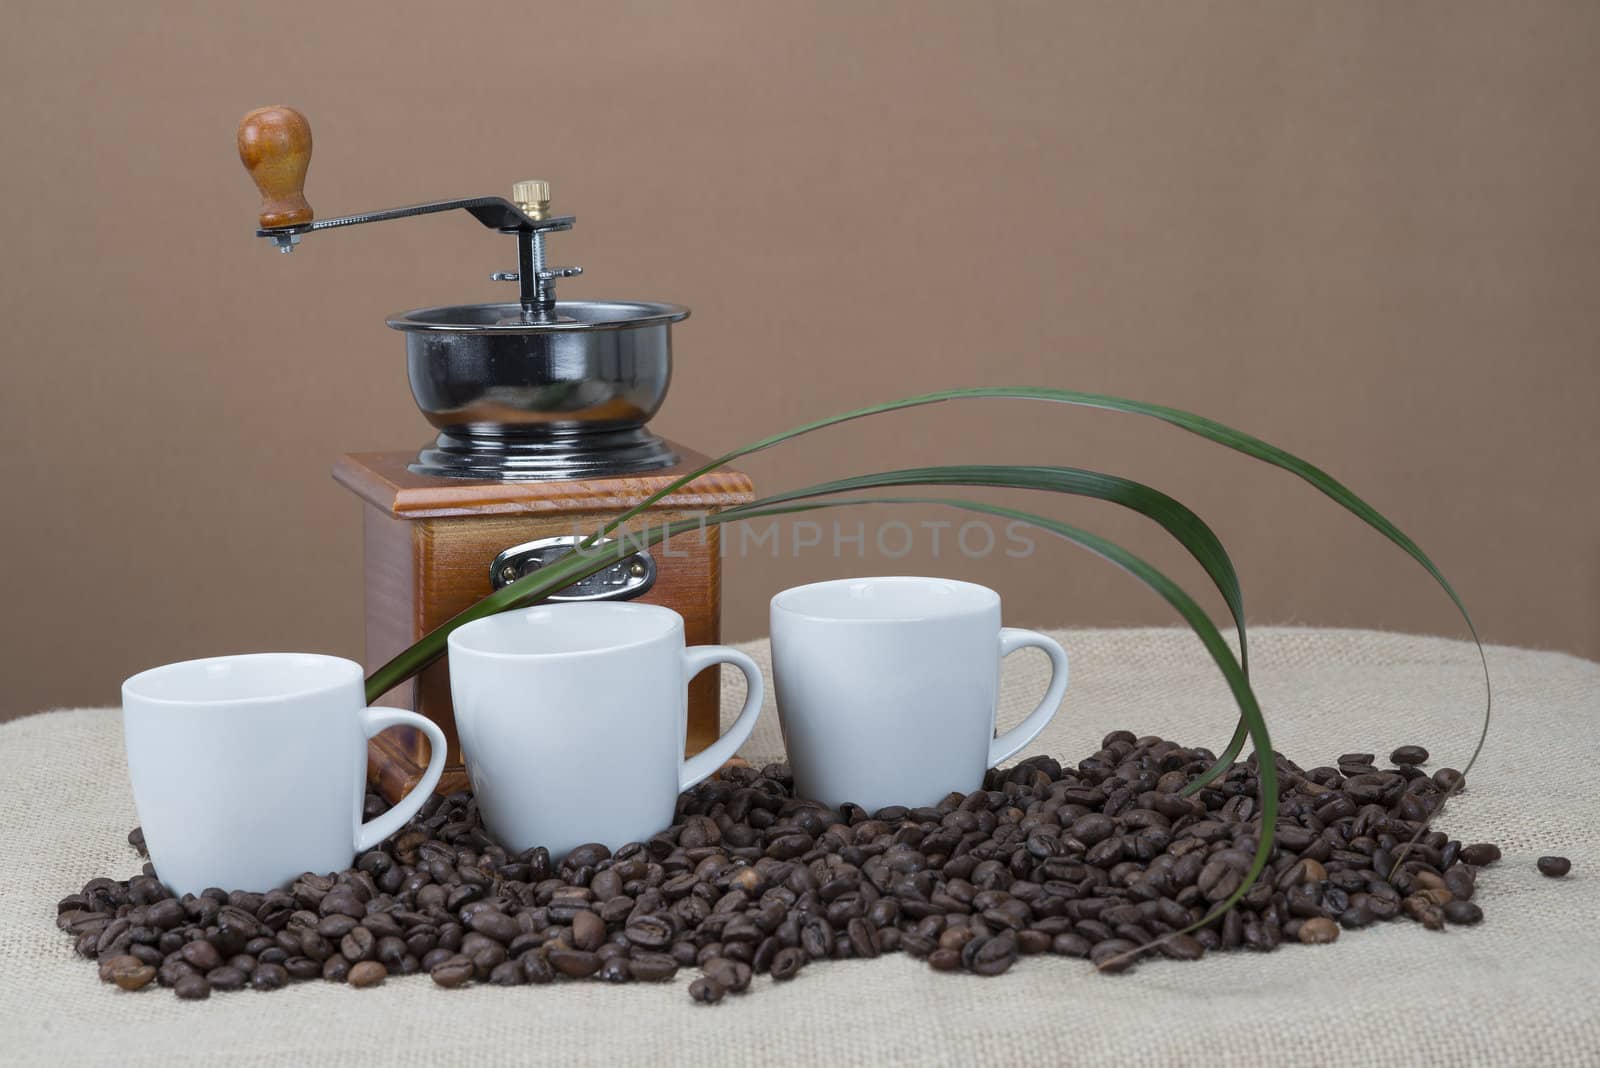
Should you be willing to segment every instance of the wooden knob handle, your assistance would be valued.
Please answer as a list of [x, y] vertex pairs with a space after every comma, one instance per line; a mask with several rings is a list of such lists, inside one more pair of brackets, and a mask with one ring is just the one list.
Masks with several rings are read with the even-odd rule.
[[279, 105], [254, 109], [241, 119], [237, 132], [237, 145], [240, 158], [262, 195], [259, 224], [264, 229], [309, 223], [315, 216], [302, 192], [312, 150], [312, 137], [309, 123], [303, 114], [293, 108]]

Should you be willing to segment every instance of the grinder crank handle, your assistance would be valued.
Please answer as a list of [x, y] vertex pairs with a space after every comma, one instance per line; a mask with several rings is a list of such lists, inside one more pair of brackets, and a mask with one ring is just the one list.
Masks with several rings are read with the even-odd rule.
[[237, 131], [237, 147], [241, 161], [250, 174], [262, 196], [259, 223], [262, 230], [309, 224], [315, 215], [304, 195], [303, 188], [312, 151], [311, 129], [304, 115], [292, 107], [275, 105], [251, 110], [241, 119]]
[[542, 212], [531, 216], [521, 204], [496, 196], [439, 201], [327, 219], [316, 219], [302, 191], [313, 147], [309, 122], [302, 113], [288, 106], [276, 105], [252, 110], [241, 119], [236, 136], [240, 158], [262, 195], [258, 236], [270, 238], [283, 251], [291, 251], [303, 233], [461, 209], [473, 215], [483, 226], [503, 232], [519, 234], [525, 243], [532, 234], [572, 229], [573, 216], [548, 217]]

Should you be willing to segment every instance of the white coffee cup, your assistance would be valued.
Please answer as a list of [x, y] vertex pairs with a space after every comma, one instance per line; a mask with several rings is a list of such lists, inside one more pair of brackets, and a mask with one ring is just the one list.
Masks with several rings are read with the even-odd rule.
[[[848, 801], [872, 811], [895, 805], [916, 807], [936, 804], [951, 792], [967, 794], [981, 787], [985, 771], [1018, 752], [1039, 734], [1059, 707], [1068, 683], [1068, 657], [1057, 642], [1038, 632], [1001, 627], [1001, 599], [991, 588], [938, 578], [876, 577], [828, 581], [787, 589], [772, 599], [770, 617], [774, 678], [780, 722], [797, 795], [836, 807]], [[1041, 648], [1052, 659], [1052, 678], [1042, 701], [1018, 726], [995, 737], [1001, 658], [1023, 647]]]
[[[137, 810], [150, 858], [161, 881], [176, 894], [198, 893], [207, 888], [261, 892], [284, 886], [304, 872], [329, 873], [348, 868], [355, 855], [378, 844], [408, 822], [432, 792], [443, 768], [447, 741], [439, 728], [423, 716], [398, 709], [366, 707], [361, 666], [347, 659], [315, 654], [268, 653], [218, 657], [170, 664], [134, 675], [122, 685], [125, 745]], [[419, 728], [430, 740], [430, 765], [415, 788], [384, 814], [363, 824], [368, 738], [393, 725]]]
[[[466, 765], [485, 827], [501, 846], [514, 852], [544, 845], [557, 860], [580, 844], [600, 843], [612, 849], [644, 839], [672, 824], [678, 794], [715, 773], [748, 737], [760, 713], [764, 690], [760, 669], [748, 655], [724, 646], [685, 647], [683, 617], [668, 608], [648, 604], [595, 602], [545, 605], [507, 612], [465, 624], [449, 634], [449, 663], [454, 711]], [[742, 711], [730, 730], [703, 752], [685, 760], [688, 682], [701, 671], [724, 661], [742, 669], [749, 689]]]

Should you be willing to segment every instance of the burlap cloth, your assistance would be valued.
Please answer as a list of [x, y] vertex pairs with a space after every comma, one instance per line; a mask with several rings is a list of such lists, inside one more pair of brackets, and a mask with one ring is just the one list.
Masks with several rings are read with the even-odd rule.
[[[0, 725], [0, 841], [0, 1062], [302, 1065], [572, 1062], [738, 1064], [1214, 1064], [1575, 1065], [1600, 1063], [1600, 840], [1594, 796], [1600, 781], [1600, 665], [1564, 655], [1493, 647], [1496, 719], [1486, 756], [1440, 826], [1466, 841], [1495, 840], [1506, 854], [1478, 880], [1484, 924], [1435, 934], [1405, 921], [1344, 934], [1334, 946], [1289, 946], [1273, 954], [1219, 953], [1194, 964], [1152, 960], [1121, 976], [1096, 975], [1085, 961], [1028, 957], [999, 979], [935, 973], [907, 956], [813, 965], [781, 990], [759, 977], [748, 994], [708, 1008], [687, 999], [688, 971], [668, 986], [583, 984], [443, 991], [420, 975], [364, 991], [314, 981], [269, 994], [247, 991], [187, 1004], [156, 988], [130, 995], [103, 985], [52, 923], [56, 901], [93, 876], [135, 874], [140, 863], [124, 838], [135, 822], [116, 710], [59, 711]], [[1356, 749], [1380, 754], [1407, 742], [1427, 745], [1437, 766], [1462, 763], [1476, 732], [1482, 689], [1472, 646], [1460, 642], [1368, 632], [1263, 628], [1254, 639], [1253, 673], [1279, 750], [1308, 766]], [[1218, 747], [1232, 728], [1229, 696], [1194, 638], [1169, 630], [1060, 631], [1072, 660], [1072, 682], [1061, 715], [1030, 750], [1079, 759], [1114, 727]], [[1002, 726], [1017, 721], [1043, 689], [1044, 656], [1022, 652], [1007, 665]], [[777, 720], [770, 707], [745, 752], [757, 765], [782, 756]], [[1574, 872], [1560, 881], [1538, 875], [1532, 861], [1545, 852], [1570, 856]], [[730, 706], [743, 692], [731, 674], [725, 689]], [[766, 664], [765, 642], [745, 647]]]

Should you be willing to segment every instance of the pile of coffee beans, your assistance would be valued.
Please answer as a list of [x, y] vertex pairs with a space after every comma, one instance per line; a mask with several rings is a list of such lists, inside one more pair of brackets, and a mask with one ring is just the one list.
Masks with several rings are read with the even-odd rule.
[[[708, 1004], [748, 989], [755, 973], [789, 981], [813, 962], [905, 952], [939, 970], [995, 977], [1031, 953], [1086, 958], [1108, 972], [1156, 959], [1194, 960], [1217, 950], [1272, 951], [1286, 941], [1323, 945], [1381, 920], [1408, 919], [1433, 930], [1483, 919], [1472, 899], [1478, 871], [1501, 856], [1492, 843], [1465, 845], [1423, 825], [1463, 777], [1451, 768], [1425, 773], [1426, 751], [1410, 745], [1395, 751], [1386, 770], [1363, 752], [1306, 771], [1278, 757], [1280, 800], [1272, 864], [1234, 909], [1185, 934], [1241, 886], [1257, 846], [1260, 822], [1253, 757], [1187, 799], [1178, 792], [1215, 759], [1205, 750], [1118, 730], [1074, 768], [1042, 756], [988, 775], [984, 789], [922, 808], [835, 809], [794, 797], [788, 767], [732, 768], [681, 796], [675, 824], [648, 840], [619, 848], [583, 845], [557, 863], [542, 847], [512, 855], [489, 839], [469, 793], [430, 799], [411, 823], [344, 873], [304, 875], [287, 888], [259, 894], [213, 890], [175, 900], [149, 867], [128, 882], [99, 877], [60, 902], [57, 922], [108, 981], [127, 991], [159, 984], [183, 998], [318, 979], [366, 987], [420, 972], [444, 989], [479, 983], [512, 986], [588, 978], [617, 983], [669, 981], [683, 968], [700, 973], [686, 986], [691, 999]], [[372, 794], [367, 817], [387, 807]]]

